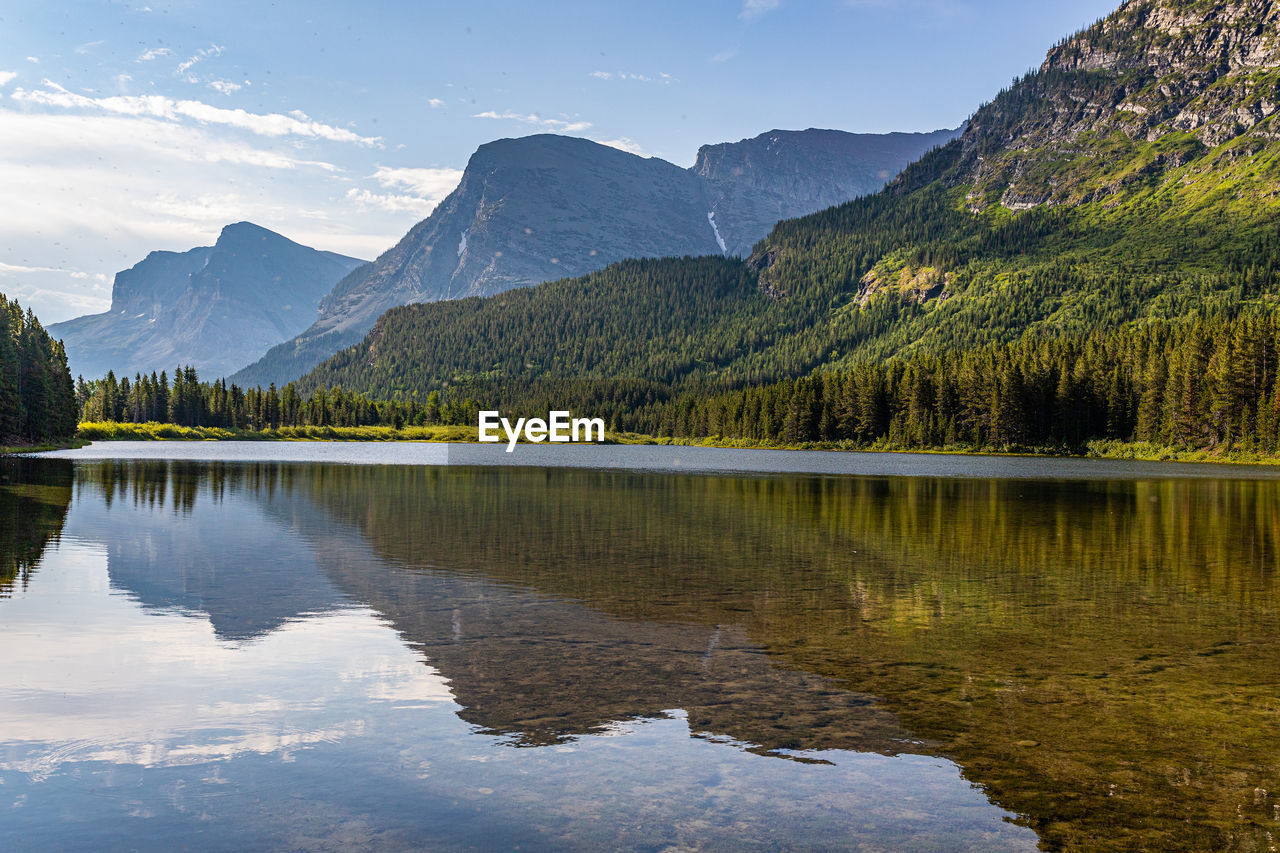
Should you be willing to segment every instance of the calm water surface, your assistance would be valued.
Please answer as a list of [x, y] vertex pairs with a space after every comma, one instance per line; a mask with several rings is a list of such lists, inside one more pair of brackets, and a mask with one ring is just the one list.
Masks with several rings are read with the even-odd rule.
[[[819, 458], [670, 448], [617, 448], [620, 470], [593, 469], [586, 455], [476, 454], [456, 446], [158, 444], [127, 451], [171, 458], [95, 459], [103, 444], [61, 459], [0, 460], [0, 749], [0, 849], [440, 849], [1269, 850], [1280, 823], [1280, 635], [1280, 483], [1250, 469], [1022, 460], [823, 454]], [[743, 474], [786, 462], [810, 473]]]

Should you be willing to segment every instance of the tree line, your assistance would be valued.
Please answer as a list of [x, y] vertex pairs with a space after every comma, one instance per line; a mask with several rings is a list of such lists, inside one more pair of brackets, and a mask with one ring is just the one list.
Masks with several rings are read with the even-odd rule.
[[1229, 318], [1199, 316], [1185, 321], [1153, 320], [1085, 335], [1052, 337], [1030, 331], [1015, 342], [933, 353], [918, 352], [881, 361], [866, 359], [846, 369], [818, 371], [798, 378], [726, 389], [708, 386], [682, 390], [660, 382], [627, 379], [545, 380], [517, 386], [462, 383], [431, 391], [424, 400], [378, 400], [339, 388], [319, 388], [306, 397], [296, 386], [242, 389], [223, 380], [202, 382], [193, 367], [178, 368], [171, 382], [165, 373], [78, 383], [76, 396], [83, 421], [158, 422], [256, 431], [287, 426], [369, 426], [474, 425], [481, 407], [530, 416], [561, 408], [604, 418], [612, 430], [680, 438], [718, 438], [773, 444], [839, 443], [845, 446], [899, 448], [1078, 449], [1094, 439], [1139, 442], [1179, 449], [1215, 448], [1280, 454], [1280, 314], [1267, 312]]
[[1078, 448], [1095, 439], [1144, 442], [1179, 449], [1223, 448], [1280, 454], [1280, 316], [1272, 313], [1227, 319], [1199, 318], [1186, 322], [1153, 321], [1085, 335], [1053, 338], [1028, 333], [1016, 342], [935, 354], [918, 353], [881, 362], [865, 361], [846, 369], [709, 395], [683, 394], [623, 420], [627, 427], [666, 436], [733, 438], [775, 443], [848, 442], [855, 446], [1017, 448]]
[[442, 402], [440, 392], [427, 395], [423, 401], [380, 401], [341, 389], [318, 389], [305, 397], [293, 382], [278, 390], [274, 385], [244, 389], [223, 379], [203, 382], [192, 365], [176, 367], [171, 380], [167, 371], [119, 379], [110, 370], [104, 379], [86, 381], [80, 377], [75, 386], [74, 405], [81, 421], [132, 423], [157, 422], [187, 426], [247, 430], [260, 430], [304, 426], [326, 426], [345, 427], [384, 425], [398, 428], [410, 425], [475, 423], [478, 408], [473, 401]]
[[74, 435], [77, 424], [77, 408], [65, 351], [60, 341], [52, 339], [30, 310], [24, 312], [19, 303], [0, 294], [0, 445], [32, 445], [57, 441]]

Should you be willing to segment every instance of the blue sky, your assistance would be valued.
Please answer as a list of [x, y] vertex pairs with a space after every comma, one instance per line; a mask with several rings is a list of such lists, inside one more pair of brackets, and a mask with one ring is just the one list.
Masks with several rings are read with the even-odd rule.
[[1110, 11], [1116, 0], [1060, 0], [1051, 4], [993, 0], [713, 0], [709, 2], [270, 2], [37, 2], [9, 0], [0, 9], [0, 250], [0, 288], [51, 322], [107, 308], [112, 276], [155, 249], [181, 250], [211, 243], [223, 225], [246, 218], [312, 246], [370, 258], [387, 248], [453, 188], [473, 149], [491, 139], [541, 132], [568, 133], [689, 166], [700, 144], [745, 138], [775, 128], [827, 127], [861, 132], [922, 131], [957, 125], [1015, 76], [1040, 63], [1049, 45]]

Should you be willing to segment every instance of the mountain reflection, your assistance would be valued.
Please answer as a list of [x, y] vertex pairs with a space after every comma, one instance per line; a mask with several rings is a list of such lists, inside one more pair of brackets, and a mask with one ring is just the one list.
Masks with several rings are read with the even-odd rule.
[[136, 462], [82, 466], [78, 486], [102, 497], [101, 502], [85, 502], [79, 509], [82, 524], [109, 529], [122, 503], [128, 506], [128, 536], [104, 537], [108, 550], [108, 570], [112, 587], [127, 592], [149, 609], [184, 611], [206, 615], [219, 639], [244, 642], [263, 635], [305, 615], [326, 612], [345, 605], [346, 598], [318, 570], [313, 549], [294, 534], [290, 503], [278, 504], [273, 487], [277, 472], [273, 466], [205, 466], [188, 463]]
[[[1169, 849], [1255, 849], [1272, 829], [1280, 777], [1270, 746], [1280, 735], [1273, 699], [1280, 621], [1276, 558], [1280, 535], [1280, 482], [1201, 480], [1082, 482], [911, 479], [691, 477], [569, 470], [350, 468], [292, 472], [296, 484], [336, 519], [362, 530], [381, 556], [413, 571], [377, 577], [348, 568], [330, 574], [339, 586], [383, 612], [449, 676], [469, 719], [527, 742], [547, 742], [668, 700], [689, 708], [694, 727], [771, 748], [849, 748], [911, 751], [926, 746], [955, 759], [997, 802], [1023, 816], [1049, 848], [1131, 849], [1156, 843]], [[444, 571], [474, 581], [484, 592], [435, 594]], [[724, 668], [699, 671], [694, 662], [722, 644]], [[514, 598], [488, 592], [497, 583], [517, 591]]]
[[[149, 606], [204, 611], [224, 638], [269, 637], [306, 615], [351, 605], [372, 607], [447, 683], [462, 719], [517, 746], [554, 745], [680, 709], [693, 735], [733, 741], [752, 751], [806, 760], [830, 749], [946, 755], [995, 802], [1021, 816], [1048, 849], [1266, 849], [1280, 777], [1270, 746], [1280, 735], [1274, 697], [1280, 605], [1275, 559], [1280, 541], [1280, 482], [1197, 480], [1084, 482], [654, 475], [578, 470], [298, 465], [137, 465], [78, 466], [78, 487], [146, 510], [137, 540], [110, 550], [111, 582]], [[84, 524], [109, 524], [86, 509]]]

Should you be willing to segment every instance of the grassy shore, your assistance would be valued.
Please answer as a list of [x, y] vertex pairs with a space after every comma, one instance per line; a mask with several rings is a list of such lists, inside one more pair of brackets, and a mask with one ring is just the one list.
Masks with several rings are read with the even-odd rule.
[[458, 426], [416, 426], [397, 429], [385, 426], [340, 427], [324, 426], [283, 427], [259, 431], [225, 429], [214, 427], [189, 427], [152, 422], [140, 423], [86, 422], [80, 424], [78, 437], [86, 441], [141, 441], [160, 440], [183, 441], [237, 440], [242, 441], [410, 441], [457, 442], [476, 441], [476, 427]]
[[0, 445], [0, 456], [18, 454], [45, 452], [66, 449], [73, 449], [82, 447], [90, 442], [86, 439], [77, 437], [62, 442], [31, 445]]
[[[953, 446], [929, 448], [911, 448], [878, 444], [867, 447], [847, 442], [816, 442], [785, 444], [715, 437], [693, 439], [650, 436], [636, 433], [608, 433], [605, 440], [606, 444], [658, 445], [752, 449], [821, 450], [869, 452], [930, 453], [953, 455], [992, 455], [1113, 459], [1178, 462], [1280, 465], [1280, 456], [1237, 449], [1176, 449], [1147, 443], [1096, 440], [1081, 448], [1038, 448]], [[89, 441], [137, 440], [194, 441], [227, 440], [256, 441], [381, 441], [476, 442], [477, 427], [439, 425], [396, 428], [384, 426], [340, 427], [285, 427], [260, 431], [232, 430], [213, 427], [187, 427], [153, 422], [143, 423], [87, 422], [81, 424], [75, 442], [56, 446], [0, 448], [0, 452], [32, 452], [82, 446]]]

